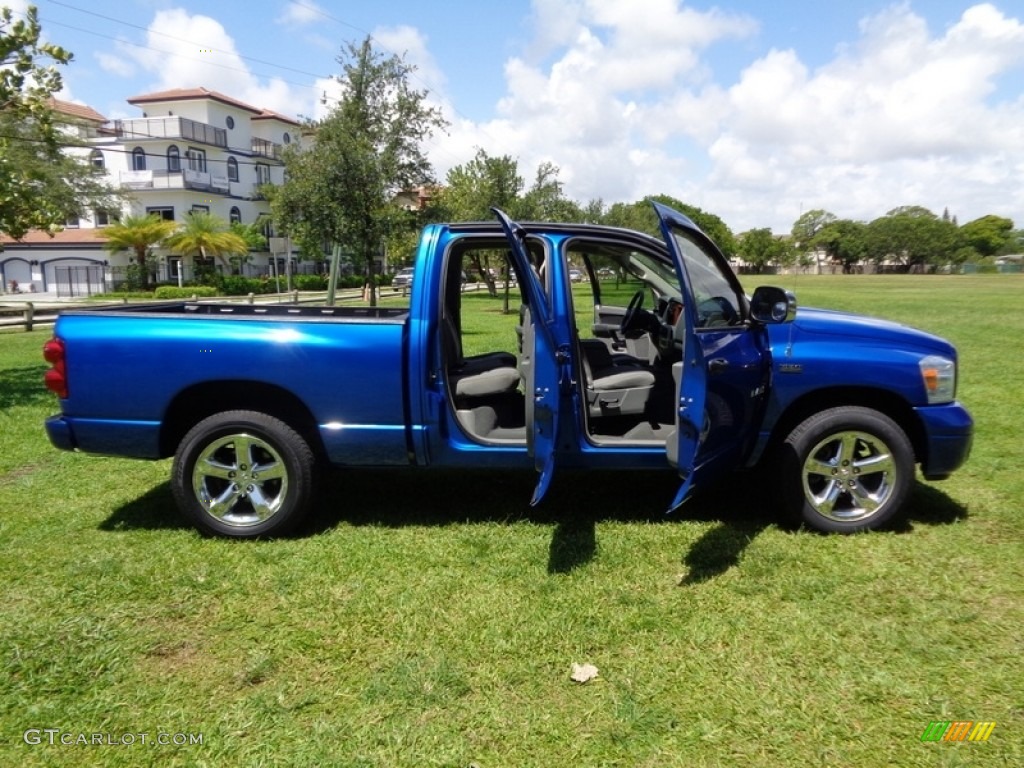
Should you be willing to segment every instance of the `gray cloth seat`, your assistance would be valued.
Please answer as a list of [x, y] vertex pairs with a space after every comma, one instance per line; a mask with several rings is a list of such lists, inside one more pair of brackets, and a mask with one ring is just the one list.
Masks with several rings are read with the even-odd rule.
[[581, 357], [586, 381], [586, 396], [591, 416], [612, 415], [636, 415], [643, 414], [655, 382], [655, 375], [640, 364], [627, 361], [621, 364], [614, 358], [604, 343], [599, 340], [580, 340]]
[[485, 398], [515, 392], [521, 378], [516, 366], [516, 356], [506, 352], [487, 353], [467, 358], [462, 355], [460, 334], [453, 317], [449, 314], [445, 314], [442, 321], [442, 339], [449, 381], [455, 397], [461, 400], [465, 398]]
[[502, 394], [515, 391], [520, 381], [519, 371], [514, 367], [497, 367], [474, 373], [467, 373], [461, 370], [450, 370], [449, 375], [454, 384], [454, 392], [457, 397], [484, 397]]
[[443, 341], [445, 348], [445, 358], [448, 362], [449, 368], [460, 372], [465, 375], [474, 375], [499, 367], [515, 367], [517, 360], [515, 354], [500, 351], [465, 357], [463, 353], [459, 331], [452, 316], [445, 313], [442, 325]]

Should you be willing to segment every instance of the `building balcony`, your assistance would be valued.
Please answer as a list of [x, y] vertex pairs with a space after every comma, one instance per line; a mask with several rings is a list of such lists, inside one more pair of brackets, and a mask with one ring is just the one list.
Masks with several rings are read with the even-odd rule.
[[211, 192], [230, 193], [230, 183], [227, 176], [220, 176], [209, 173], [185, 169], [178, 171], [156, 170], [122, 171], [119, 176], [120, 186], [135, 190], [150, 190], [188, 189]]
[[254, 155], [275, 159], [280, 159], [281, 145], [264, 139], [252, 137], [251, 142], [251, 150]]
[[152, 140], [180, 139], [224, 148], [228, 147], [226, 130], [181, 117], [168, 117], [115, 120], [115, 134], [118, 138], [135, 141]]

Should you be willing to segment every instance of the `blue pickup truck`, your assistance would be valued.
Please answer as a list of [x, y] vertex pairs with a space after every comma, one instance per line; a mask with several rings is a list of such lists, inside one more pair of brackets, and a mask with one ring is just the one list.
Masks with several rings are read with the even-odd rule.
[[[302, 518], [314, 501], [319, 467], [535, 468], [539, 476], [531, 503], [541, 502], [557, 467], [608, 469], [675, 468], [681, 487], [667, 506], [673, 510], [695, 490], [735, 470], [762, 468], [768, 475], [765, 497], [816, 530], [845, 533], [876, 528], [898, 513], [915, 481], [915, 463], [930, 481], [946, 477], [966, 461], [974, 424], [956, 398], [957, 353], [941, 338], [895, 323], [838, 312], [800, 308], [788, 290], [763, 286], [747, 297], [720, 251], [685, 215], [655, 204], [663, 237], [594, 225], [514, 222], [495, 209], [496, 222], [429, 225], [421, 235], [408, 307], [307, 307], [177, 303], [65, 311], [44, 348], [47, 387], [59, 396], [61, 412], [45, 422], [50, 441], [60, 449], [152, 459], [174, 456], [171, 485], [180, 510], [204, 533], [242, 538], [281, 534]], [[465, 353], [464, 320], [472, 303], [463, 287], [462, 271], [483, 255], [510, 261], [515, 286], [507, 336], [496, 348]], [[586, 279], [573, 283], [571, 270], [584, 271]]]

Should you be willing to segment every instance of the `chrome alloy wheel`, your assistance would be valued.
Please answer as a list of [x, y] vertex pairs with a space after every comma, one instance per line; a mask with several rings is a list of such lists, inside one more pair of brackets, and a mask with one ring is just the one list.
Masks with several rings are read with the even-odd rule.
[[276, 514], [287, 497], [288, 487], [288, 471], [280, 455], [267, 441], [246, 433], [224, 435], [209, 443], [196, 459], [192, 472], [192, 486], [196, 499], [210, 516], [230, 526], [244, 527], [259, 524]]
[[893, 495], [898, 481], [896, 461], [889, 446], [876, 436], [862, 431], [841, 431], [827, 436], [810, 450], [802, 468], [802, 486], [807, 503], [819, 514], [826, 518], [839, 522], [856, 522], [877, 514]]

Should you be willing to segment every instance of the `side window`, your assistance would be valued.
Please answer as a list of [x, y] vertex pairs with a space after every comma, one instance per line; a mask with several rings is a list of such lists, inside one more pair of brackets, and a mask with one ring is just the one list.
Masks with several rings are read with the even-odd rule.
[[685, 232], [674, 230], [673, 237], [684, 261], [694, 295], [697, 315], [697, 327], [715, 327], [737, 325], [743, 323], [741, 299], [733, 283], [717, 260]]

